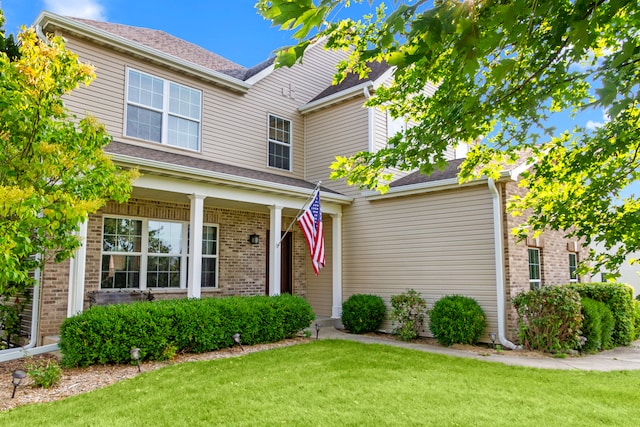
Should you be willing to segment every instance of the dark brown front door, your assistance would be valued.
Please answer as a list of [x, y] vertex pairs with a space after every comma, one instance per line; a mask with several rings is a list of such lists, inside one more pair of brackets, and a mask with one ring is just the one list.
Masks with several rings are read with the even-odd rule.
[[[286, 293], [292, 294], [293, 287], [292, 282], [292, 233], [282, 234], [284, 237], [281, 242], [281, 277], [280, 292], [281, 294]], [[270, 257], [269, 251], [270, 231], [267, 231], [266, 248], [266, 273], [267, 271], [265, 293], [269, 295], [269, 265]]]

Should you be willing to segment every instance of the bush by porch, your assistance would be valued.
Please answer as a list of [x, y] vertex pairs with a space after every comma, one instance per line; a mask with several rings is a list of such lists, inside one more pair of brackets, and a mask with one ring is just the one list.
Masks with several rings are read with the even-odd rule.
[[140, 348], [140, 360], [163, 360], [178, 352], [204, 352], [234, 346], [233, 334], [239, 333], [243, 343], [248, 345], [273, 342], [292, 337], [310, 325], [314, 317], [311, 307], [301, 296], [281, 295], [276, 297], [258, 296], [170, 300], [154, 302], [141, 302], [94, 307], [80, 314], [65, 320], [61, 328], [60, 347], [63, 355], [62, 364], [68, 367], [131, 362], [131, 348]]

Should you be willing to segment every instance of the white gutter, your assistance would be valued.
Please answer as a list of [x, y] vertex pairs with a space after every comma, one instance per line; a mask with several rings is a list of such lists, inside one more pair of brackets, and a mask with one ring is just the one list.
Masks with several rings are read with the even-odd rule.
[[[305, 189], [301, 191], [300, 187], [272, 182], [267, 182], [259, 179], [243, 177], [219, 172], [211, 171], [152, 160], [107, 152], [106, 153], [116, 162], [133, 165], [142, 169], [145, 167], [166, 173], [169, 172], [194, 176], [200, 179], [204, 178], [226, 184], [232, 184], [237, 187], [243, 184], [254, 190], [259, 188], [268, 191], [276, 190], [298, 196], [308, 196], [314, 189]], [[354, 201], [352, 197], [331, 193], [324, 192], [321, 199], [338, 204], [348, 204]]]
[[498, 317], [498, 337], [500, 344], [509, 349], [514, 350], [523, 348], [506, 339], [505, 332], [505, 319], [506, 315], [505, 308], [505, 292], [503, 248], [503, 237], [502, 222], [500, 194], [493, 179], [488, 179], [488, 187], [492, 196], [493, 207], [495, 260], [496, 270], [497, 315]]
[[328, 107], [333, 104], [360, 96], [364, 90], [369, 88], [373, 88], [373, 84], [370, 80], [365, 82], [331, 95], [311, 102], [303, 106], [298, 109], [302, 115], [324, 108]]
[[461, 184], [457, 177], [453, 178], [439, 180], [413, 184], [399, 187], [390, 187], [388, 191], [382, 194], [377, 191], [371, 190], [363, 191], [362, 194], [367, 200], [376, 200], [424, 193], [464, 187], [482, 184], [484, 183], [484, 179], [471, 181]]

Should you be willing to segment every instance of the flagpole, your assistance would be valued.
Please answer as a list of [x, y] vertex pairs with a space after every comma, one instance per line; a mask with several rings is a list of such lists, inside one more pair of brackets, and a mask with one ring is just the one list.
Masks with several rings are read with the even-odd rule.
[[318, 182], [312, 192], [299, 210], [294, 217], [293, 221], [292, 221], [284, 232], [284, 233], [280, 240], [277, 242], [276, 247], [279, 247], [281, 243], [284, 239], [297, 219], [305, 208], [307, 204], [313, 197], [313, 196], [320, 186], [322, 181], [318, 181]]

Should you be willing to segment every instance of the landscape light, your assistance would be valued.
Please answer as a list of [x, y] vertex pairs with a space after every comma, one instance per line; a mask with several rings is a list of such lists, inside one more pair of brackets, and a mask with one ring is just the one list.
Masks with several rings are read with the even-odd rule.
[[140, 348], [132, 348], [130, 352], [131, 354], [132, 359], [135, 360], [138, 368], [138, 372], [141, 372], [140, 361], [139, 363], [140, 355]]
[[14, 398], [17, 387], [19, 386], [21, 382], [27, 375], [24, 371], [20, 370], [16, 370], [12, 372], [12, 378], [13, 390], [11, 398]]
[[491, 340], [492, 344], [493, 347], [495, 348], [496, 333], [495, 332], [491, 332], [490, 334], [489, 332], [489, 336]]
[[237, 333], [232, 336], [232, 337], [235, 344], [239, 345], [242, 351], [244, 351], [241, 342], [240, 334], [238, 333]]

